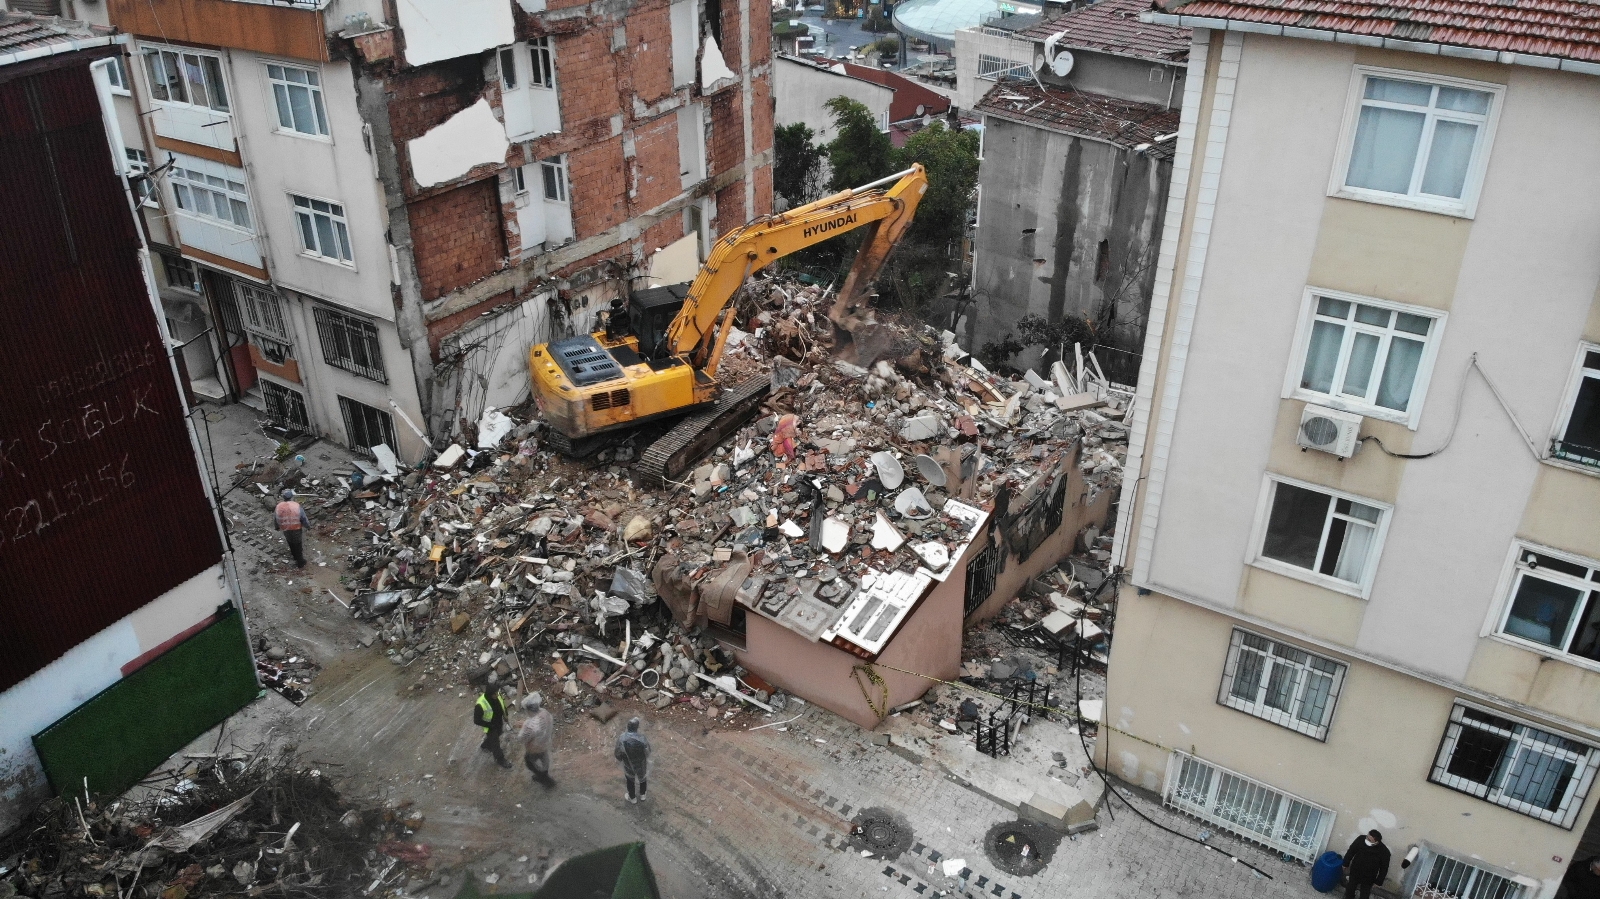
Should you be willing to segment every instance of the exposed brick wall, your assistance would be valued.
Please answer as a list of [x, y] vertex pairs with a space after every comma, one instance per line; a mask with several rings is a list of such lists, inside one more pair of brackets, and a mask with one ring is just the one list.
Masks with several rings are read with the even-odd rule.
[[503, 304], [513, 302], [515, 297], [512, 291], [506, 291], [482, 302], [427, 324], [428, 340], [431, 356], [436, 364], [439, 360], [439, 349], [443, 339], [488, 311]]
[[755, 194], [754, 199], [756, 216], [762, 216], [770, 214], [772, 210], [773, 182], [773, 169], [770, 163], [756, 168], [754, 175]]
[[744, 159], [742, 92], [738, 87], [723, 90], [707, 100], [712, 125], [708, 161], [710, 172], [713, 176], [739, 167]]
[[642, 248], [647, 267], [651, 254], [685, 236], [684, 215], [680, 212], [665, 217], [645, 231], [642, 240]]
[[745, 208], [745, 188], [743, 179], [731, 183], [716, 193], [717, 213], [715, 221], [716, 237], [724, 235], [746, 223]]
[[616, 23], [601, 19], [592, 27], [577, 33], [556, 36], [557, 82], [559, 91], [563, 128], [582, 125], [598, 119], [606, 123], [606, 134], [612, 116], [630, 111], [631, 105], [626, 99], [631, 96], [631, 78], [611, 52], [612, 29]]
[[568, 155], [571, 206], [575, 231], [579, 239], [604, 231], [620, 224], [628, 218], [626, 166], [623, 156], [622, 139], [618, 136], [573, 152]]
[[408, 205], [413, 247], [423, 300], [432, 300], [489, 275], [498, 269], [507, 255], [496, 178], [489, 178], [418, 200]]
[[633, 74], [633, 89], [644, 103], [652, 105], [672, 93], [670, 13], [665, 3], [649, 8], [636, 8], [627, 20], [628, 53]]
[[773, 142], [774, 108], [771, 87], [770, 76], [765, 75], [753, 80], [751, 89], [752, 103], [752, 122], [753, 154], [759, 154], [772, 149]]
[[648, 210], [670, 200], [681, 192], [681, 174], [678, 141], [677, 117], [668, 113], [653, 121], [637, 125], [634, 131], [635, 157], [632, 161], [633, 181], [637, 193], [633, 206], [639, 210]]

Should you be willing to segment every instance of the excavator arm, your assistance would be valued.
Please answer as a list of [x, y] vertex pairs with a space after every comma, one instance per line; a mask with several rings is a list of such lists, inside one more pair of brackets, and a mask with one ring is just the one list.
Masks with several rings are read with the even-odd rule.
[[668, 328], [668, 342], [672, 353], [688, 357], [694, 368], [714, 371], [724, 345], [728, 318], [718, 327], [718, 319], [749, 275], [792, 253], [859, 227], [870, 229], [829, 317], [845, 328], [844, 316], [853, 314], [863, 293], [910, 224], [927, 186], [926, 170], [918, 163], [910, 168], [862, 187], [847, 190], [784, 213], [757, 219], [719, 239], [691, 286], [680, 312]]

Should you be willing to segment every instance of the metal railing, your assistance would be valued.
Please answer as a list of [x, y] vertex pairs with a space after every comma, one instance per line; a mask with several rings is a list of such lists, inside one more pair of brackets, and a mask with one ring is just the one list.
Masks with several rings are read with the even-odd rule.
[[1169, 760], [1163, 801], [1169, 807], [1208, 822], [1241, 838], [1307, 863], [1313, 862], [1326, 845], [1335, 816], [1332, 810], [1275, 789], [1259, 781], [1211, 764], [1182, 751], [1174, 751]]
[[1600, 468], [1600, 449], [1579, 444], [1552, 439], [1550, 452], [1551, 456], [1565, 461], [1589, 467]]

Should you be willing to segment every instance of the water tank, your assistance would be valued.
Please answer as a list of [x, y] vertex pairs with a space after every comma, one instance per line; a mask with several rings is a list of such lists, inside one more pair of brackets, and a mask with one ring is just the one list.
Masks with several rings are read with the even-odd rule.
[[1318, 858], [1311, 872], [1311, 881], [1314, 889], [1324, 893], [1331, 892], [1339, 885], [1341, 877], [1342, 857], [1337, 851], [1326, 851]]

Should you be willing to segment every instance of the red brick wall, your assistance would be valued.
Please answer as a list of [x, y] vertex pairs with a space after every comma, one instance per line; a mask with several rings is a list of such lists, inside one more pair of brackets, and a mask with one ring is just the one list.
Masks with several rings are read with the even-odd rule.
[[670, 14], [668, 6], [663, 3], [652, 8], [643, 9], [636, 7], [627, 20], [626, 27], [633, 88], [643, 102], [653, 104], [672, 93]]
[[484, 313], [500, 305], [514, 301], [515, 297], [512, 291], [506, 291], [487, 300], [427, 324], [428, 339], [432, 360], [437, 363], [439, 359], [439, 349], [442, 339], [474, 320]]
[[679, 154], [677, 120], [676, 115], [670, 113], [650, 122], [643, 123], [635, 127], [635, 157], [632, 161], [635, 187], [638, 192], [633, 205], [640, 211], [651, 209], [677, 196], [681, 191], [681, 165]]
[[713, 176], [739, 167], [744, 159], [742, 91], [736, 87], [721, 91], [707, 101], [712, 125], [708, 161], [710, 172]]
[[577, 237], [581, 239], [619, 225], [628, 218], [626, 170], [621, 140], [619, 136], [572, 152], [568, 156], [570, 195], [574, 227]]
[[607, 123], [608, 134], [610, 116], [631, 111], [631, 103], [625, 100], [632, 95], [629, 79], [625, 78], [611, 51], [612, 30], [617, 22], [601, 19], [581, 32], [559, 34], [555, 39], [556, 48], [557, 82], [560, 98], [563, 131], [598, 118]]
[[501, 267], [506, 251], [496, 179], [488, 178], [407, 204], [413, 245], [423, 301], [435, 299], [489, 275]]
[[767, 164], [756, 169], [754, 174], [755, 180], [755, 215], [762, 216], [770, 214], [772, 210], [773, 176], [772, 165]]
[[770, 76], [764, 76], [753, 80], [751, 92], [752, 98], [752, 120], [753, 154], [758, 154], [771, 150], [773, 142], [774, 110], [771, 87]]
[[655, 251], [685, 237], [684, 214], [680, 211], [668, 215], [645, 231], [642, 240], [645, 261], [644, 265], [648, 267], [648, 260]]
[[719, 238], [746, 223], [745, 208], [745, 185], [743, 180], [738, 180], [719, 190], [716, 195], [717, 209], [715, 224], [716, 234]]

